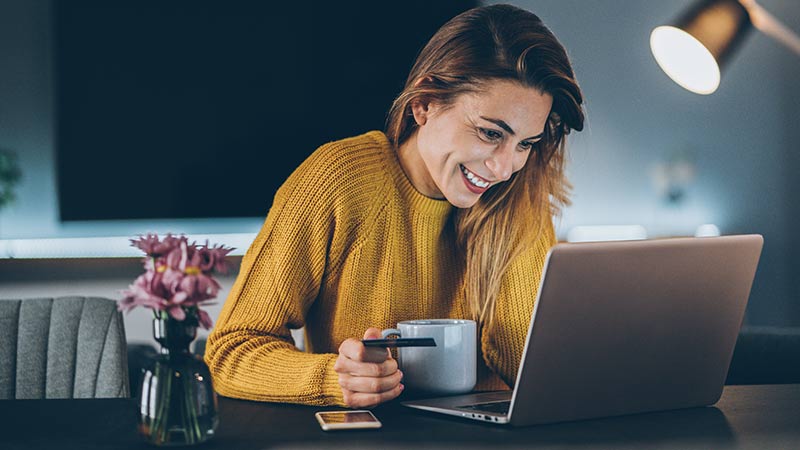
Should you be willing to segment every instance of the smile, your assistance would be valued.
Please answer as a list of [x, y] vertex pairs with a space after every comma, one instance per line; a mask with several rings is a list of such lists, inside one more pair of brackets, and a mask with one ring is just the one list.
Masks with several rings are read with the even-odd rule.
[[490, 184], [490, 182], [477, 175], [470, 171], [463, 165], [459, 165], [460, 169], [470, 184], [480, 189], [486, 189]]

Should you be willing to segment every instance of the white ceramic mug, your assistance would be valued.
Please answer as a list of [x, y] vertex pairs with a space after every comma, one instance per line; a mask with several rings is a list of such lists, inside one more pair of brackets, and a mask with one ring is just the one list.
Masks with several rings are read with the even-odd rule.
[[437, 347], [398, 347], [398, 360], [400, 368], [403, 372], [403, 383], [407, 388], [428, 393], [446, 395], [470, 392], [476, 384], [477, 346], [477, 329], [475, 321], [458, 319], [407, 320], [397, 324], [397, 329], [387, 329], [382, 332], [383, 339], [393, 335], [404, 338], [418, 338], [429, 337], [434, 339]]

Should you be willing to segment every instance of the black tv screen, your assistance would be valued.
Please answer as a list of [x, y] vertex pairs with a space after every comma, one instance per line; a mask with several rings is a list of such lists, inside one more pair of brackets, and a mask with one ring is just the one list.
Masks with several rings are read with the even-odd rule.
[[418, 50], [445, 21], [477, 2], [429, 1], [302, 2], [179, 0], [71, 0], [54, 2], [55, 72], [57, 141], [56, 145], [60, 216], [63, 221], [265, 216], [277, 189], [296, 166], [323, 143], [383, 127], [387, 110], [401, 89]]

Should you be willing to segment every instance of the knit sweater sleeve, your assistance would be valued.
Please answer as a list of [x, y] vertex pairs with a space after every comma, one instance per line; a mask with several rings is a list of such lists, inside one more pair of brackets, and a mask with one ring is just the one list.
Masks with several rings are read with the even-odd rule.
[[536, 242], [515, 259], [504, 276], [496, 302], [494, 325], [491, 329], [484, 328], [481, 338], [482, 351], [486, 365], [510, 387], [514, 386], [526, 339], [529, 326], [546, 256], [549, 249], [557, 243], [552, 222], [548, 220]]
[[260, 401], [297, 403], [316, 405], [344, 405], [337, 374], [333, 369], [337, 354], [314, 354], [298, 351], [289, 331], [305, 326], [305, 315], [317, 297], [330, 258], [336, 258], [331, 253], [332, 240], [336, 239], [334, 210], [335, 194], [331, 187], [331, 167], [336, 165], [335, 157], [323, 147], [319, 149], [294, 172], [279, 190], [262, 228], [243, 259], [239, 273], [207, 344], [205, 359], [212, 374], [215, 390], [225, 396]]

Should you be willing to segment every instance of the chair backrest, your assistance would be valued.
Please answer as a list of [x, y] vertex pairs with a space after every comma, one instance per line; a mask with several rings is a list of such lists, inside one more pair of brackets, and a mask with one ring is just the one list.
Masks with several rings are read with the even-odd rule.
[[0, 300], [0, 399], [87, 398], [129, 397], [127, 349], [123, 320], [115, 301], [105, 298], [74, 296], [70, 297]]

